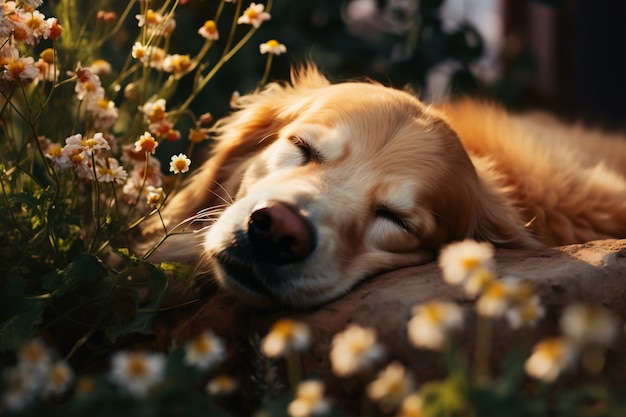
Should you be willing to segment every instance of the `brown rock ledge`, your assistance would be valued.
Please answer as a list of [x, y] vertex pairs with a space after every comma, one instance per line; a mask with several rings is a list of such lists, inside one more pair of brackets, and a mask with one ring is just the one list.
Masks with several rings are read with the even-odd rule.
[[[398, 359], [409, 367], [420, 383], [442, 375], [440, 354], [416, 349], [408, 342], [406, 325], [414, 305], [434, 299], [457, 301], [467, 312], [461, 343], [468, 352], [472, 351], [475, 318], [473, 301], [466, 298], [461, 291], [446, 284], [436, 263], [432, 263], [389, 272], [367, 280], [343, 297], [317, 309], [305, 311], [250, 310], [223, 294], [214, 295], [201, 304], [158, 320], [155, 327], [157, 336], [152, 347], [165, 348], [174, 340], [181, 343], [208, 328], [225, 339], [234, 351], [248, 345], [253, 334], [263, 336], [278, 318], [291, 317], [307, 323], [312, 330], [313, 340], [312, 349], [304, 357], [305, 373], [313, 372], [323, 378], [332, 392], [339, 392], [346, 396], [355, 394], [359, 384], [332, 376], [328, 356], [332, 337], [352, 322], [376, 328], [390, 358]], [[532, 344], [542, 336], [558, 333], [558, 318], [563, 307], [575, 301], [599, 303], [607, 307], [619, 317], [622, 324], [626, 321], [626, 240], [604, 240], [538, 251], [496, 250], [496, 262], [501, 275], [524, 277], [533, 280], [547, 313], [531, 334]], [[493, 367], [497, 366], [503, 353], [512, 347], [520, 344], [520, 333], [511, 331], [505, 321], [495, 323], [493, 343]], [[609, 354], [612, 375], [623, 385], [626, 381], [626, 349], [622, 330], [619, 344]]]

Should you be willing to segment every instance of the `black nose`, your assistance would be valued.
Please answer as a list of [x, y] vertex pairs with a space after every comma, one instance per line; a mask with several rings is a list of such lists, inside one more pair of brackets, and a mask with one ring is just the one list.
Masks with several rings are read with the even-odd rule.
[[248, 230], [248, 236], [251, 243], [258, 256], [264, 260], [276, 264], [283, 264], [295, 262], [303, 259], [315, 248], [315, 241], [311, 225], [303, 215], [294, 207], [290, 204], [278, 201], [270, 201], [257, 204], [253, 209], [249, 219]]

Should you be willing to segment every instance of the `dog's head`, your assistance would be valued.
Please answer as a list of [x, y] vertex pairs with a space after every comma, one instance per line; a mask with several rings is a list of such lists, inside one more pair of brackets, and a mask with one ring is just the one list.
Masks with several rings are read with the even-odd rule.
[[253, 302], [273, 300], [300, 307], [319, 304], [346, 292], [361, 279], [383, 271], [426, 262], [434, 258], [438, 248], [446, 242], [471, 237], [520, 247], [531, 241], [505, 205], [482, 184], [467, 154], [455, 133], [436, 111], [428, 108], [408, 93], [371, 83], [347, 83], [332, 85], [312, 67], [294, 74], [292, 85], [271, 85], [263, 91], [243, 97], [238, 110], [217, 124], [218, 140], [213, 156], [174, 200], [169, 214], [178, 221], [195, 211], [223, 200], [230, 202], [213, 224], [202, 232], [200, 268], [214, 276], [223, 286]]

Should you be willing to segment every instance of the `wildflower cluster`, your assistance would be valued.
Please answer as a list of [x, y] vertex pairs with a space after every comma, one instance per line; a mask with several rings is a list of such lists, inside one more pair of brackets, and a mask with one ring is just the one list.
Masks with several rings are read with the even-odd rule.
[[[9, 278], [0, 284], [0, 290], [16, 301], [0, 318], [3, 332], [0, 349], [15, 348], [35, 335], [41, 326], [49, 328], [48, 319], [71, 334], [78, 349], [93, 333], [102, 332], [110, 343], [126, 333], [150, 331], [151, 318], [158, 312], [167, 286], [167, 273], [186, 278], [190, 269], [168, 264], [152, 265], [147, 258], [157, 247], [136, 254], [127, 248], [132, 231], [150, 217], [170, 235], [160, 218], [160, 210], [193, 168], [194, 150], [210, 140], [213, 118], [209, 112], [197, 116], [190, 106], [216, 75], [270, 18], [270, 3], [219, 0], [202, 9], [207, 21], [191, 31], [177, 24], [177, 19], [188, 5], [185, 1], [148, 2], [135, 0], [116, 4], [105, 0], [76, 4], [71, 0], [45, 3], [39, 0], [0, 1], [0, 93], [3, 97], [0, 116], [3, 134], [0, 144], [0, 254], [6, 262], [0, 262], [0, 275]], [[181, 53], [175, 35], [184, 29], [197, 39], [197, 51]], [[133, 313], [124, 317], [119, 299], [127, 300]], [[134, 274], [139, 265], [149, 274]], [[139, 291], [151, 293], [147, 301]]]
[[4, 392], [2, 396], [2, 403], [6, 409], [13, 411], [23, 410], [31, 403], [40, 398], [49, 399], [57, 398], [66, 393], [74, 381], [75, 376], [73, 371], [65, 361], [56, 359], [51, 351], [37, 338], [19, 348], [17, 362], [14, 366], [4, 370]]

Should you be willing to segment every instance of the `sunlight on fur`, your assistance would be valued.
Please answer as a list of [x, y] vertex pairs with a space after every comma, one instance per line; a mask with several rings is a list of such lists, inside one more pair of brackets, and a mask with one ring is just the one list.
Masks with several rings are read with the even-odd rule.
[[[264, 305], [275, 302], [297, 307], [315, 306], [344, 294], [359, 281], [382, 272], [435, 260], [439, 249], [448, 242], [471, 238], [491, 242], [500, 247], [532, 249], [612, 237], [626, 237], [626, 137], [566, 126], [546, 114], [512, 115], [493, 105], [464, 100], [428, 107], [409, 93], [367, 82], [332, 84], [312, 64], [294, 70], [291, 84], [274, 83], [240, 99], [236, 110], [215, 125], [216, 142], [211, 155], [161, 211], [169, 232], [178, 227], [187, 231], [169, 238], [150, 258], [196, 264], [197, 275], [213, 280], [250, 303]], [[159, 218], [143, 229], [142, 247], [148, 248], [165, 235]]]

